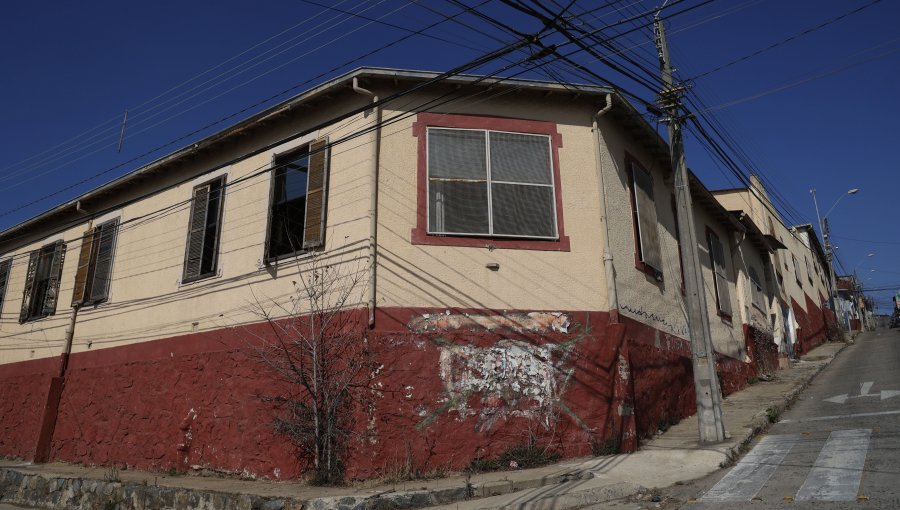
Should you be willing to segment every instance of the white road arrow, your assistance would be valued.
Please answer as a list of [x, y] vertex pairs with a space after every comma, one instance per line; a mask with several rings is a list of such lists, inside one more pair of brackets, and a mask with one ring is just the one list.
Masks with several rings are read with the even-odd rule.
[[824, 399], [822, 400], [839, 404], [844, 404], [851, 398], [880, 397], [880, 400], [885, 400], [896, 396], [900, 396], [900, 391], [896, 390], [883, 390], [880, 392], [872, 394], [870, 391], [875, 382], [865, 382], [861, 384], [860, 391], [860, 395], [855, 396], [851, 396], [848, 394], [843, 394]]

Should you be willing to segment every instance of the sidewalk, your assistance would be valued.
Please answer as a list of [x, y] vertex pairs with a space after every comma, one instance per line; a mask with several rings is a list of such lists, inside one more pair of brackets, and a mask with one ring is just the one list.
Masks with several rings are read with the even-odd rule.
[[847, 344], [827, 343], [810, 352], [789, 369], [779, 371], [773, 381], [758, 383], [723, 400], [723, 413], [729, 439], [717, 445], [700, 445], [697, 440], [697, 418], [687, 418], [656, 438], [643, 444], [637, 453], [570, 460], [536, 469], [479, 474], [468, 477], [457, 475], [434, 480], [405, 482], [379, 486], [362, 484], [338, 488], [313, 487], [301, 482], [248, 481], [220, 478], [168, 475], [130, 470], [113, 473], [106, 469], [60, 464], [33, 465], [0, 460], [0, 502], [51, 508], [168, 508], [177, 509], [210, 508], [277, 510], [309, 508], [320, 510], [341, 509], [401, 509], [439, 506], [455, 509], [528, 508], [569, 508], [625, 497], [644, 488], [663, 487], [704, 476], [734, 461], [756, 433], [769, 427], [769, 416], [777, 416], [790, 404], [814, 376]]

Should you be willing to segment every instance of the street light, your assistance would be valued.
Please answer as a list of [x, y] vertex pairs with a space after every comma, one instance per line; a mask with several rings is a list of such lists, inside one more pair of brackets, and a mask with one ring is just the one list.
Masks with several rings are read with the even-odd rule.
[[820, 216], [816, 196], [816, 191], [813, 187], [810, 191], [813, 197], [820, 233], [822, 235], [825, 246], [826, 258], [831, 279], [830, 292], [830, 305], [837, 318], [836, 297], [836, 279], [832, 259], [832, 252], [829, 237], [829, 231], [827, 225], [827, 217], [844, 197], [848, 195], [853, 195], [859, 192], [859, 188], [852, 188], [840, 196], [828, 210], [824, 216]]
[[860, 261], [856, 264], [851, 272], [851, 273], [855, 274], [860, 265], [864, 262], [866, 258], [872, 257], [876, 254], [874, 252], [870, 253], [869, 253], [860, 259]]

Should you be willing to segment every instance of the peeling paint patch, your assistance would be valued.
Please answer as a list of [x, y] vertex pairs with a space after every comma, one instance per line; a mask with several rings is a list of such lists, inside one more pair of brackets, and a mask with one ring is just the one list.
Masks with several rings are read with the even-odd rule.
[[[511, 417], [520, 416], [538, 418], [548, 427], [559, 398], [572, 374], [573, 369], [565, 368], [569, 347], [554, 345], [535, 346], [527, 342], [505, 339], [490, 347], [454, 346], [442, 347], [440, 353], [440, 375], [448, 396], [442, 399], [450, 404], [446, 410], [456, 410], [461, 420], [471, 416], [478, 416], [478, 430], [490, 430], [498, 421]], [[477, 410], [469, 406], [477, 403]]]
[[453, 314], [448, 311], [443, 314], [424, 314], [412, 318], [408, 324], [409, 328], [417, 333], [443, 331], [460, 329], [493, 331], [497, 330], [506, 330], [516, 332], [554, 332], [567, 334], [571, 325], [571, 319], [568, 314], [561, 312], [506, 313], [501, 315], [463, 314]]

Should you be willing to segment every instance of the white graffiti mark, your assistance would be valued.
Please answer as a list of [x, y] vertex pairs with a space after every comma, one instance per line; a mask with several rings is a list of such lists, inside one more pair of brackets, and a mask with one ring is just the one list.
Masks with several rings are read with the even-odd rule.
[[518, 332], [552, 332], [568, 334], [571, 323], [570, 317], [565, 313], [557, 312], [505, 313], [501, 315], [453, 314], [448, 311], [442, 314], [425, 314], [421, 316], [412, 318], [409, 324], [410, 329], [419, 332], [455, 330], [459, 329], [496, 331], [501, 329]]
[[[568, 346], [554, 345], [537, 345], [515, 340], [501, 340], [491, 347], [459, 346], [440, 347], [440, 373], [452, 408], [458, 412], [460, 420], [470, 416], [478, 416], [478, 430], [489, 429], [500, 420], [516, 416], [539, 418], [548, 428], [557, 403], [574, 369], [564, 367], [568, 357]], [[473, 395], [479, 400], [478, 410], [468, 407]]]

